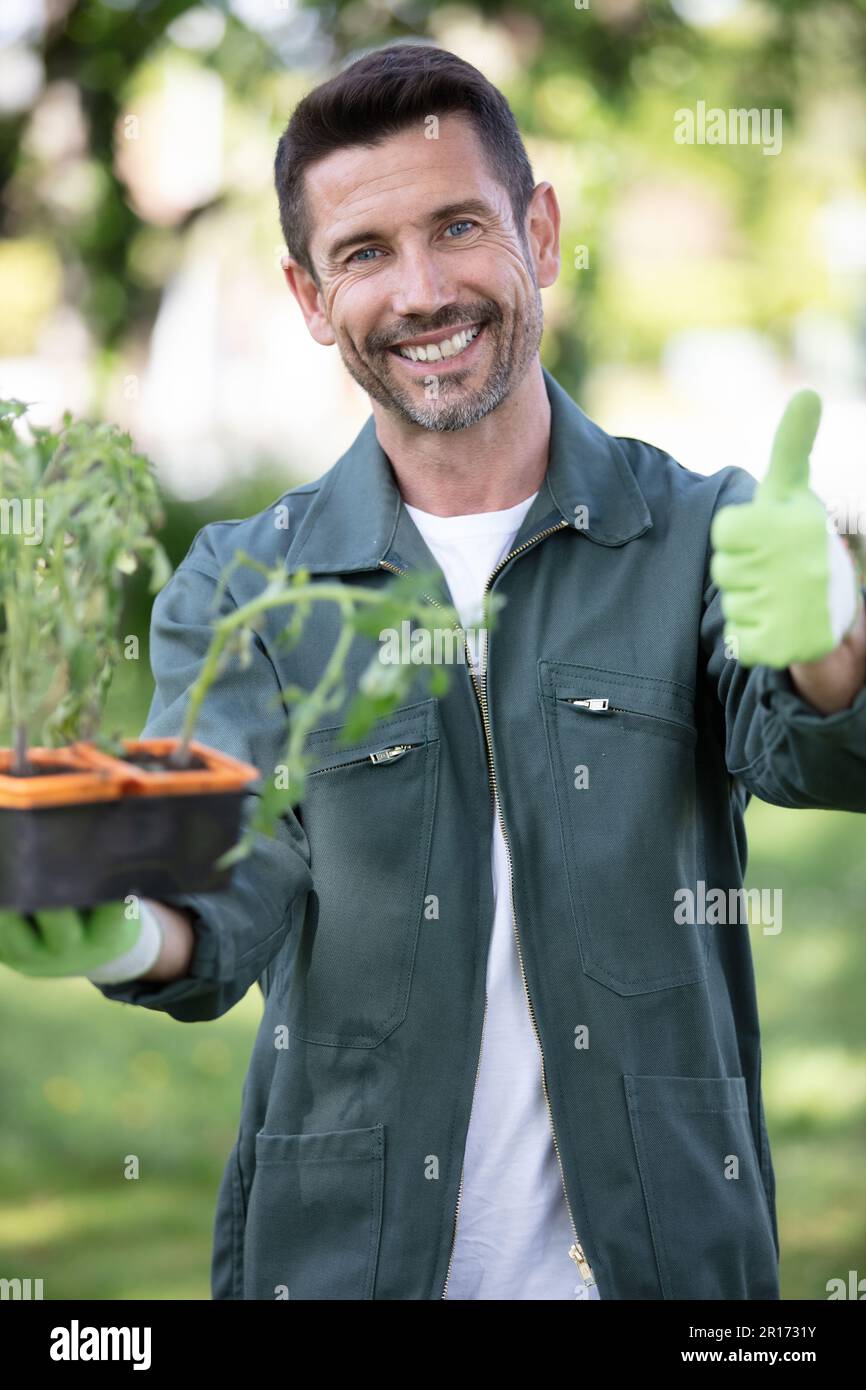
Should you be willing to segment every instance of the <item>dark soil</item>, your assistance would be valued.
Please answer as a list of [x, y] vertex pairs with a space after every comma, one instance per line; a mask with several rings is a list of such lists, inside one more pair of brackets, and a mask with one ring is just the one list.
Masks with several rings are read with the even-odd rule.
[[207, 763], [201, 756], [192, 754], [188, 764], [182, 766], [172, 762], [170, 755], [165, 757], [146, 751], [125, 754], [123, 760], [150, 772], [182, 772], [207, 769]]
[[71, 774], [90, 771], [85, 767], [72, 767], [65, 764], [43, 763], [36, 764], [27, 762], [22, 771], [11, 767], [6, 770], [3, 775], [14, 777], [22, 777], [27, 778], [45, 775]]

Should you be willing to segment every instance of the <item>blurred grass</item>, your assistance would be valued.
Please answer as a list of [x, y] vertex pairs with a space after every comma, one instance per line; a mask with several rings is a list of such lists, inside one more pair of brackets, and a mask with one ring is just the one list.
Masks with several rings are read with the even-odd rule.
[[[0, 1054], [0, 1088], [6, 1120], [0, 1138], [0, 1255], [4, 1274], [43, 1279], [46, 1298], [161, 1299], [208, 1298], [213, 1213], [222, 1170], [237, 1129], [243, 1081], [262, 1005], [257, 988], [224, 1018], [205, 1024], [181, 1024], [164, 1015], [107, 1001], [87, 982], [30, 982], [0, 970], [0, 1003], [5, 1023]], [[862, 1025], [866, 980], [866, 869], [862, 818], [840, 813], [785, 811], [753, 801], [747, 814], [751, 847], [748, 885], [783, 889], [782, 931], [773, 937], [751, 927], [763, 1028], [765, 1106], [777, 1178], [784, 1299], [824, 1299], [828, 1279], [866, 1272], [866, 1195], [863, 1178], [866, 1143], [866, 1045]], [[138, 1181], [123, 1177], [128, 1154], [141, 1163]]]
[[[207, 1024], [179, 1024], [169, 1016], [108, 1001], [87, 981], [27, 981], [6, 970], [0, 972], [0, 1006], [4, 1019], [0, 1074], [5, 1120], [0, 1138], [0, 1259], [4, 1276], [42, 1278], [47, 1299], [208, 1299], [212, 1220], [220, 1177], [237, 1129], [242, 1085], [261, 1008], [261, 996], [255, 987], [227, 1016]], [[130, 1156], [137, 1158], [139, 1178], [126, 1178]]]
[[768, 1131], [776, 1170], [783, 1299], [825, 1299], [827, 1280], [838, 1277], [847, 1281], [851, 1268], [866, 1276], [866, 1038], [863, 1027], [866, 978], [866, 827], [863, 817], [836, 812], [782, 810], [753, 800], [746, 814], [751, 846], [748, 885], [782, 888], [782, 930], [775, 937], [751, 927], [763, 1040], [763, 1082]]

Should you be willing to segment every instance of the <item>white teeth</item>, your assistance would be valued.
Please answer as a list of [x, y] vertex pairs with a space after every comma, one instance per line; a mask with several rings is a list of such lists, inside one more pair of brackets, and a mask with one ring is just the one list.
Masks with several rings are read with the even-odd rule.
[[436, 361], [457, 356], [473, 341], [480, 331], [480, 326], [457, 333], [437, 343], [429, 343], [425, 345], [409, 346], [401, 346], [399, 350], [401, 355], [413, 361]]

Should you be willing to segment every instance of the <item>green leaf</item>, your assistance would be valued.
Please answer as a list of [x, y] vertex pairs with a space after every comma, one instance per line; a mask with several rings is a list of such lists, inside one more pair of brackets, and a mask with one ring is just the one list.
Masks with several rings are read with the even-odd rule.
[[95, 676], [99, 663], [99, 656], [94, 646], [85, 640], [77, 643], [69, 655], [69, 676], [72, 686], [79, 691]]
[[430, 667], [429, 689], [432, 696], [439, 697], [443, 696], [447, 693], [450, 683], [450, 674], [447, 667], [440, 665]]

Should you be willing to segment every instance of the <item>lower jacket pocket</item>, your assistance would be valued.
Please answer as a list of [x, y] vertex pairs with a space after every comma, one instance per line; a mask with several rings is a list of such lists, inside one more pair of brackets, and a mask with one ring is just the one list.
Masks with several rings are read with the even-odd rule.
[[256, 1167], [248, 1201], [244, 1239], [244, 1299], [361, 1300], [373, 1298], [381, 1226], [384, 1170], [384, 1125], [369, 1128], [318, 1134], [279, 1135], [260, 1132], [256, 1135]]
[[625, 1096], [664, 1299], [779, 1299], [778, 1258], [758, 1155], [749, 1117], [746, 1083], [743, 1077], [624, 1076]]

